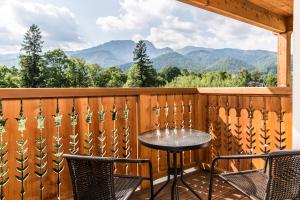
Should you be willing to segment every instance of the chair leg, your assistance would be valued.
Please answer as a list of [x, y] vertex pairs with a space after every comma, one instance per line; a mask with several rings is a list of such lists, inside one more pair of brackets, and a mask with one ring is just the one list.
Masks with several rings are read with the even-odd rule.
[[149, 162], [149, 175], [150, 181], [149, 179], [150, 183], [150, 200], [154, 200], [154, 192], [153, 177], [152, 168], [152, 164], [153, 163]]
[[214, 159], [211, 164], [210, 177], [209, 189], [208, 196], [208, 200], [211, 200], [212, 199], [213, 185], [214, 168], [215, 164], [217, 160], [218, 159]]
[[208, 200], [211, 200], [212, 196], [212, 192], [213, 182], [213, 174], [214, 173], [210, 172], [210, 178], [209, 189], [208, 196]]

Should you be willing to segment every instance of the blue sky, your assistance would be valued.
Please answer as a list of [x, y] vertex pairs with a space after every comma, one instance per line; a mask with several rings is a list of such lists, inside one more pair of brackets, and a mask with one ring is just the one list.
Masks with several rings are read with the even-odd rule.
[[276, 51], [276, 38], [271, 32], [208, 12], [182, 3], [174, 0], [0, 0], [0, 12], [4, 17], [0, 17], [0, 53], [10, 53], [19, 52], [20, 44], [29, 25], [34, 23], [38, 25], [42, 31], [45, 49], [61, 48], [65, 50], [74, 50], [81, 49], [97, 45], [111, 40], [124, 39], [129, 39], [133, 40], [146, 39], [152, 42], [158, 47], [170, 47], [176, 49], [189, 45], [216, 48], [266, 49]]

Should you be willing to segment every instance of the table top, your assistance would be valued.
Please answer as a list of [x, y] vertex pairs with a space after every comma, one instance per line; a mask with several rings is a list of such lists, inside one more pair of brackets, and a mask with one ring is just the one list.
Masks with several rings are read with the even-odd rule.
[[139, 136], [139, 140], [143, 145], [154, 149], [172, 151], [183, 151], [197, 149], [204, 148], [208, 146], [211, 140], [211, 138], [210, 134], [198, 130], [190, 129], [176, 129], [172, 128], [174, 129], [162, 129], [154, 130], [146, 132]]

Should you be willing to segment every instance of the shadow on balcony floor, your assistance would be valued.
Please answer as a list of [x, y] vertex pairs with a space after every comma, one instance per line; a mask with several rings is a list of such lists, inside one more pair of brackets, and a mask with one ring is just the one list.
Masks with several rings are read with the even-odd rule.
[[[223, 181], [215, 177], [214, 182], [214, 186], [213, 199], [224, 200], [247, 200], [249, 199], [238, 191], [233, 188]], [[205, 200], [207, 199], [208, 191], [209, 172], [197, 171], [184, 176], [187, 183], [189, 183], [196, 192]], [[194, 200], [198, 199], [182, 185], [180, 180], [179, 183], [179, 194], [181, 200]], [[171, 199], [170, 195], [171, 185], [170, 183], [154, 200], [166, 200]], [[149, 190], [142, 190], [144, 191], [139, 191], [134, 194], [131, 199], [140, 200], [149, 199]], [[155, 190], [161, 186], [161, 184], [155, 186]]]

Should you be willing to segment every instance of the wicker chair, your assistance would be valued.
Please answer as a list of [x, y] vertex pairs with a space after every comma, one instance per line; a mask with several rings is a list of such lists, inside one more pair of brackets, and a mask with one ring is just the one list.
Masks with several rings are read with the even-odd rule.
[[[111, 158], [107, 158], [90, 156], [68, 155], [64, 155], [68, 163], [70, 173], [72, 181], [74, 200], [124, 200], [129, 198], [141, 183], [145, 179], [150, 181], [150, 199], [153, 199], [153, 189], [152, 166], [150, 160], [146, 159], [133, 159]], [[114, 163], [147, 163], [149, 168], [149, 177], [136, 176], [114, 175]]]
[[210, 200], [212, 197], [213, 178], [215, 165], [218, 160], [226, 160], [235, 159], [239, 160], [244, 159], [250, 159], [261, 158], [265, 160], [265, 165], [264, 169], [243, 171], [237, 172], [225, 173], [218, 175], [219, 177], [227, 182], [234, 187], [247, 196], [251, 199], [260, 200], [274, 200], [295, 199], [299, 199], [300, 195], [300, 151], [278, 151], [267, 154], [255, 155], [244, 155], [222, 156], [218, 156], [213, 160], [211, 165], [210, 182], [208, 199]]

